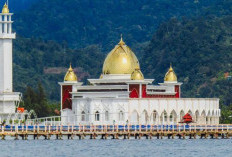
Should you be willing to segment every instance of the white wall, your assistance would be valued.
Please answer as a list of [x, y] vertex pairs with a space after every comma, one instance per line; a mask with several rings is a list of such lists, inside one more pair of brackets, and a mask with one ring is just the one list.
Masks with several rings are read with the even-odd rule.
[[[143, 99], [109, 99], [90, 98], [86, 99], [73, 99], [73, 109], [76, 119], [75, 118], [76, 123], [87, 124], [100, 124], [98, 125], [107, 124], [177, 124], [181, 121], [183, 114], [181, 117], [181, 110], [185, 114], [189, 112], [192, 116], [196, 124], [218, 124], [220, 115], [219, 103], [219, 99], [196, 99], [192, 98], [180, 99]], [[153, 118], [153, 111], [157, 111], [157, 119], [154, 123]], [[97, 110], [99, 113], [99, 121], [96, 121], [96, 114]], [[106, 111], [110, 112], [109, 113], [109, 120], [106, 120]], [[83, 110], [85, 114], [83, 122], [82, 120], [82, 114]], [[202, 112], [207, 114], [205, 116], [201, 116]], [[119, 114], [121, 110], [124, 114]], [[196, 112], [200, 114], [196, 117]], [[206, 118], [209, 118], [208, 122], [206, 122]], [[171, 113], [173, 115], [170, 117]], [[195, 118], [198, 117], [198, 119]]]

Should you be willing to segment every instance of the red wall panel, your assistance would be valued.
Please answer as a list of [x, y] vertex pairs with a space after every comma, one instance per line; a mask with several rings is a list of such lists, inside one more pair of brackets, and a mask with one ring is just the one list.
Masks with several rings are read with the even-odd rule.
[[62, 86], [62, 94], [63, 92], [62, 99], [62, 109], [67, 109], [65, 108], [72, 109], [72, 103], [71, 96], [70, 92], [72, 92], [72, 86], [70, 85], [66, 85]]
[[129, 89], [131, 93], [130, 94], [130, 98], [139, 98], [139, 85], [134, 85], [130, 84], [129, 87]]

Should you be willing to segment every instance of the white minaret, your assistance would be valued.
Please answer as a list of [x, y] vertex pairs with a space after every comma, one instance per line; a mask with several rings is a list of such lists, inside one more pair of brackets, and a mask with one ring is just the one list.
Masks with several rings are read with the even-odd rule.
[[15, 33], [12, 33], [12, 23], [13, 23], [11, 19], [12, 13], [9, 13], [9, 10], [7, 4], [5, 4], [3, 8], [2, 12], [0, 15], [0, 93], [7, 92], [12, 92], [13, 88], [12, 65], [12, 39], [15, 39], [16, 35]]
[[20, 93], [17, 93], [13, 92], [13, 68], [12, 63], [13, 65], [12, 54], [12, 40], [16, 38], [16, 34], [12, 32], [12, 25], [13, 21], [11, 19], [12, 13], [9, 13], [8, 5], [6, 3], [2, 9], [2, 13], [0, 13], [0, 119], [1, 121], [6, 120], [9, 114], [14, 114], [16, 110], [17, 103], [15, 102], [19, 102], [19, 97]]

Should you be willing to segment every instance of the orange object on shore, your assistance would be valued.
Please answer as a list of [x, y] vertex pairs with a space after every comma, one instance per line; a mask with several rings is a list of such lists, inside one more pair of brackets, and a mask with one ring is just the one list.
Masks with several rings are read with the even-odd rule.
[[26, 110], [23, 108], [17, 108], [17, 112], [18, 110], [21, 114], [22, 113]]

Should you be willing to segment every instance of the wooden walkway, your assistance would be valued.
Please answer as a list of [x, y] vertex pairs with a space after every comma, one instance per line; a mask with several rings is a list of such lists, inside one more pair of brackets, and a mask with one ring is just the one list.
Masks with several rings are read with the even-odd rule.
[[56, 139], [61, 139], [65, 138], [70, 139], [105, 139], [140, 139], [144, 138], [149, 139], [155, 138], [160, 139], [166, 138], [171, 139], [177, 138], [182, 139], [190, 138], [188, 139], [205, 138], [230, 138], [232, 135], [232, 125], [225, 125], [222, 124], [218, 125], [84, 125], [72, 126], [74, 125], [66, 126], [36, 126], [38, 125], [30, 126], [3, 126], [0, 130], [0, 136], [3, 141], [8, 136], [10, 136], [17, 140], [20, 139], [27, 140], [31, 135], [32, 139], [51, 139], [52, 137]]

